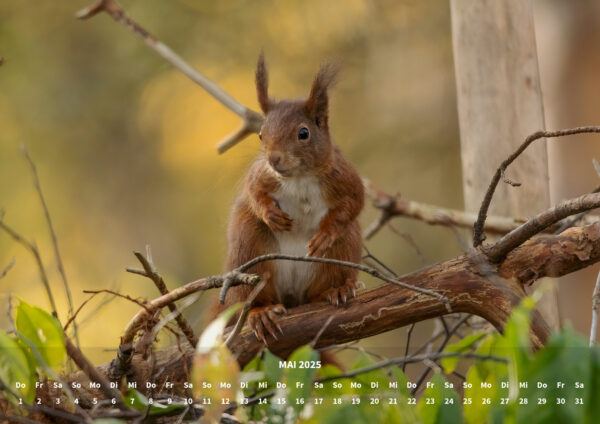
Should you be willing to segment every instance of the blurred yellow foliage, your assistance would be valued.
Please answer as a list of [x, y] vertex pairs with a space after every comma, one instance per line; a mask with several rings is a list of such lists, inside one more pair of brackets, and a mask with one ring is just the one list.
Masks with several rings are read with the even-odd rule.
[[[63, 2], [26, 7], [11, 1], [0, 3], [0, 54], [6, 61], [0, 68], [0, 209], [6, 210], [5, 221], [25, 236], [37, 242], [52, 285], [62, 323], [67, 319], [66, 300], [42, 211], [26, 164], [19, 151], [19, 143], [26, 143], [38, 169], [59, 242], [76, 307], [89, 297], [81, 290], [111, 288], [140, 299], [158, 296], [150, 280], [124, 272], [126, 266], [139, 266], [130, 252], [151, 245], [156, 265], [170, 287], [222, 271], [227, 217], [247, 167], [260, 150], [258, 137], [252, 136], [221, 157], [215, 152], [217, 142], [240, 126], [241, 120], [148, 49], [124, 28], [103, 15], [84, 22], [73, 19], [73, 13], [84, 4]], [[461, 207], [460, 175], [453, 80], [439, 75], [452, 75], [449, 13], [435, 1], [252, 1], [221, 2], [188, 0], [170, 1], [123, 2], [130, 15], [243, 104], [258, 111], [254, 85], [254, 68], [259, 51], [264, 49], [270, 69], [270, 91], [275, 98], [302, 98], [309, 93], [311, 81], [320, 63], [331, 58], [343, 63], [342, 79], [331, 96], [332, 134], [356, 169], [389, 191], [446, 206]], [[84, 308], [80, 317], [83, 351], [95, 362], [111, 360], [125, 324], [139, 307], [121, 298], [104, 305], [110, 296], [98, 296]], [[33, 260], [23, 248], [0, 232], [0, 270], [15, 256], [17, 265], [0, 281], [2, 294], [13, 292], [35, 306], [49, 307]], [[412, 222], [397, 221], [398, 230], [411, 233], [431, 262], [458, 252], [451, 233]], [[371, 250], [401, 274], [420, 266], [417, 257], [401, 238], [387, 231], [368, 244]], [[208, 295], [184, 312], [198, 330]], [[368, 207], [361, 218], [365, 224], [378, 214]], [[7, 328], [6, 316], [0, 309], [0, 326]], [[160, 343], [171, 343], [170, 336], [160, 334]]]

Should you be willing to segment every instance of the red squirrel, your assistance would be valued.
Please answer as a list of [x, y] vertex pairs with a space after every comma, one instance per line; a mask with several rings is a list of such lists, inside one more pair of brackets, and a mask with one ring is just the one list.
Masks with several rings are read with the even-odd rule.
[[[268, 96], [268, 73], [261, 53], [256, 72], [256, 85], [258, 101], [266, 117], [259, 135], [263, 149], [246, 175], [243, 190], [234, 204], [228, 227], [228, 246], [226, 269], [232, 270], [260, 255], [271, 253], [332, 258], [358, 263], [361, 259], [362, 241], [358, 217], [365, 201], [362, 180], [331, 139], [328, 122], [328, 89], [334, 81], [337, 71], [335, 67], [327, 64], [322, 66], [314, 79], [308, 100], [274, 100]], [[277, 339], [278, 316], [287, 313], [286, 309], [302, 304], [325, 300], [337, 306], [355, 296], [362, 283], [358, 282], [356, 269], [330, 264], [278, 260], [259, 263], [246, 272], [259, 274], [267, 283], [258, 295], [248, 316], [248, 323], [258, 339], [267, 344], [267, 334]], [[230, 288], [225, 299], [225, 307], [246, 300], [253, 287], [241, 285]]]

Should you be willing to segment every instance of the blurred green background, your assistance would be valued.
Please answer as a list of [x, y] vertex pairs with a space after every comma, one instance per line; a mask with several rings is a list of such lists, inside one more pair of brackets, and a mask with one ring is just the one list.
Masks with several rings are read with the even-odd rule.
[[[240, 119], [170, 66], [122, 26], [104, 14], [87, 21], [77, 21], [73, 14], [89, 2], [68, 0], [59, 2], [41, 1], [0, 2], [0, 55], [6, 61], [0, 69], [0, 208], [5, 209], [5, 222], [39, 245], [56, 296], [63, 322], [67, 317], [66, 302], [43, 215], [27, 165], [18, 147], [24, 142], [36, 163], [56, 230], [76, 307], [88, 297], [81, 290], [110, 288], [141, 299], [158, 296], [151, 281], [125, 272], [125, 266], [138, 266], [132, 252], [151, 244], [154, 261], [170, 288], [222, 271], [227, 217], [247, 167], [259, 150], [259, 139], [254, 135], [222, 156], [214, 149], [218, 141], [238, 127]], [[322, 61], [332, 58], [343, 63], [343, 77], [333, 93], [330, 124], [336, 142], [360, 173], [390, 193], [400, 193], [407, 198], [451, 208], [462, 208], [460, 154], [457, 121], [449, 7], [447, 1], [268, 1], [128, 0], [121, 3], [130, 16], [245, 105], [258, 110], [253, 81], [255, 63], [260, 50], [264, 49], [271, 75], [270, 92], [279, 99], [307, 96], [313, 75]], [[119, 298], [108, 303], [100, 295], [82, 310], [80, 339], [93, 361], [110, 360], [115, 354], [103, 350], [117, 347], [122, 329], [139, 307]], [[49, 307], [31, 256], [4, 234], [0, 234], [0, 270], [15, 256], [17, 264], [0, 283], [2, 309], [10, 292], [42, 307]], [[459, 254], [460, 246], [451, 230], [404, 219], [393, 223], [400, 232], [412, 235], [429, 264]], [[420, 259], [402, 237], [385, 230], [366, 244], [373, 253], [400, 274], [422, 267]], [[405, 328], [362, 342], [375, 348], [394, 348], [391, 354], [404, 344]], [[192, 322], [200, 323], [207, 298], [185, 312]], [[379, 215], [368, 205], [360, 218], [364, 227]], [[428, 337], [430, 324], [422, 324], [418, 332]], [[0, 323], [6, 328], [5, 313], [0, 314]]]

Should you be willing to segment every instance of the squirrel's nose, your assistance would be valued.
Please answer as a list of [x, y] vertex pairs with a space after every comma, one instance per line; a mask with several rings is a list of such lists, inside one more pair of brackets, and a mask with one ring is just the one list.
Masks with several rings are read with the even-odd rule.
[[270, 165], [274, 168], [278, 167], [277, 166], [281, 161], [282, 156], [280, 153], [276, 152], [272, 152], [269, 156], [269, 160], [268, 158]]

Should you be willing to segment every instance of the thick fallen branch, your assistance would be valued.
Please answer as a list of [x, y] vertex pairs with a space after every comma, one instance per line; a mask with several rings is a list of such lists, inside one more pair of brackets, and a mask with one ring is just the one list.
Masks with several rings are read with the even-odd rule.
[[[420, 270], [401, 278], [405, 283], [441, 293], [449, 299], [453, 311], [470, 313], [483, 317], [501, 331], [512, 309], [525, 295], [523, 286], [545, 276], [556, 277], [570, 273], [600, 261], [600, 222], [584, 227], [571, 228], [559, 235], [544, 235], [529, 241], [511, 251], [499, 266], [490, 265], [484, 253], [478, 252], [460, 256]], [[296, 348], [314, 340], [316, 335], [325, 327], [317, 341], [316, 348], [357, 340], [431, 318], [447, 314], [446, 306], [436, 298], [399, 286], [386, 283], [362, 293], [356, 298], [349, 301], [346, 307], [338, 308], [323, 302], [304, 305], [289, 310], [289, 314], [279, 321], [285, 336], [276, 341], [269, 338], [269, 349], [281, 355], [287, 355]], [[165, 349], [156, 353], [155, 369], [161, 370], [160, 375], [153, 375], [157, 383], [186, 381], [194, 351], [186, 344]], [[241, 364], [245, 364], [264, 347], [246, 326], [236, 338], [236, 342], [231, 348]], [[150, 364], [140, 355], [133, 355], [130, 380], [141, 384], [149, 380]], [[532, 339], [534, 346], [539, 347], [547, 340], [549, 329], [536, 311], [532, 323]], [[80, 372], [69, 376], [69, 381], [87, 382], [87, 377]], [[108, 374], [109, 363], [99, 366], [100, 373]], [[88, 388], [80, 396], [91, 396]]]

